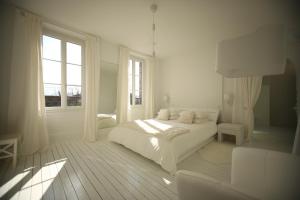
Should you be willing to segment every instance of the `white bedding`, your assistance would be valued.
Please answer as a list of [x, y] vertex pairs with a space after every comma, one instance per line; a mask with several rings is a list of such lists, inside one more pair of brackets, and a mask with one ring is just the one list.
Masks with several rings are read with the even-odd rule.
[[100, 129], [112, 127], [116, 126], [116, 114], [97, 114], [97, 128]]
[[148, 125], [150, 123], [152, 128], [156, 128], [162, 130], [172, 127], [180, 127], [184, 128], [189, 129], [189, 132], [184, 134], [180, 134], [170, 140], [167, 140], [162, 137], [158, 137], [152, 134], [145, 134], [144, 132], [124, 126], [118, 126], [112, 129], [108, 137], [110, 141], [115, 142], [121, 144], [130, 149], [154, 161], [163, 167], [162, 168], [172, 173], [176, 172], [176, 164], [181, 161], [182, 158], [193, 149], [194, 149], [209, 140], [215, 135], [217, 131], [217, 127], [215, 122], [208, 121], [200, 124], [186, 124], [180, 123], [174, 120], [164, 121], [153, 119], [149, 119], [151, 120], [146, 120]]

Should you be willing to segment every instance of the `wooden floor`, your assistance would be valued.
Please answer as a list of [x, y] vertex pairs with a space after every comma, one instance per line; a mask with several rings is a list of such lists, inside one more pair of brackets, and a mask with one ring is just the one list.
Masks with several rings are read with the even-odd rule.
[[53, 144], [47, 151], [24, 157], [19, 158], [17, 166], [14, 171], [11, 168], [11, 163], [6, 161], [1, 161], [0, 182], [0, 199], [80, 199], [84, 200], [91, 199], [101, 199], [105, 200], [118, 199], [134, 200], [147, 199], [151, 200], [160, 199], [178, 199], [174, 177], [161, 169], [158, 165], [119, 145], [110, 143], [106, 141], [98, 141], [95, 143], [87, 143], [80, 141], [71, 141], [67, 142]]

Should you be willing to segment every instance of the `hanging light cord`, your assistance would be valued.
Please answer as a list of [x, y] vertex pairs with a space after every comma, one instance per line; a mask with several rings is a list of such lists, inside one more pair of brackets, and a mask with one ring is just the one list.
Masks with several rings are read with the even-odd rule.
[[153, 57], [155, 57], [155, 44], [156, 46], [155, 39], [155, 31], [156, 27], [155, 23], [155, 19], [154, 15], [155, 15], [153, 12], [153, 22], [152, 26], [153, 36], [153, 45], [152, 43], [153, 47]]
[[152, 34], [153, 39], [152, 44], [152, 51], [153, 49], [152, 56], [155, 57], [156, 55], [155, 49], [156, 43], [155, 33], [156, 31], [155, 16], [155, 14], [157, 10], [157, 4], [153, 3], [150, 7], [150, 11], [151, 10], [153, 15], [152, 18], [153, 22], [152, 20], [152, 30], [153, 36]]

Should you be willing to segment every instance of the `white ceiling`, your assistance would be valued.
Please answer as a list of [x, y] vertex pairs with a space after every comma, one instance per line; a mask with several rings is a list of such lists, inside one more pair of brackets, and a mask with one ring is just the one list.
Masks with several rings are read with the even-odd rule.
[[[292, 27], [296, 23], [291, 7], [292, 3], [288, 4], [284, 0], [280, 1], [264, 0], [155, 0], [158, 5], [157, 18], [157, 53], [159, 57], [167, 57], [189, 52], [201, 48], [205, 48], [209, 43], [236, 36], [251, 31], [261, 24], [268, 23], [285, 23]], [[149, 8], [153, 0], [11, 0], [16, 4], [42, 16], [80, 30], [99, 35], [104, 39], [115, 43], [125, 45], [133, 49], [147, 54], [151, 54], [152, 32], [151, 33], [152, 14]]]

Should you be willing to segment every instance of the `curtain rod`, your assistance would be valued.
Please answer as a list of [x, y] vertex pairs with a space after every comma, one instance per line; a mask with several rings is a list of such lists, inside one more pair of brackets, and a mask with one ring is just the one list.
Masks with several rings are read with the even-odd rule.
[[71, 26], [63, 24], [55, 20], [53, 20], [38, 14], [27, 9], [14, 4], [10, 2], [6, 2], [7, 4], [12, 6], [21, 11], [25, 12], [38, 16], [40, 19], [41, 17], [42, 22], [47, 23], [54, 26], [59, 26], [57, 27], [63, 28], [69, 31], [76, 32], [78, 34], [84, 35], [85, 36], [89, 35], [102, 38], [101, 37], [101, 36], [87, 32], [85, 32]]

